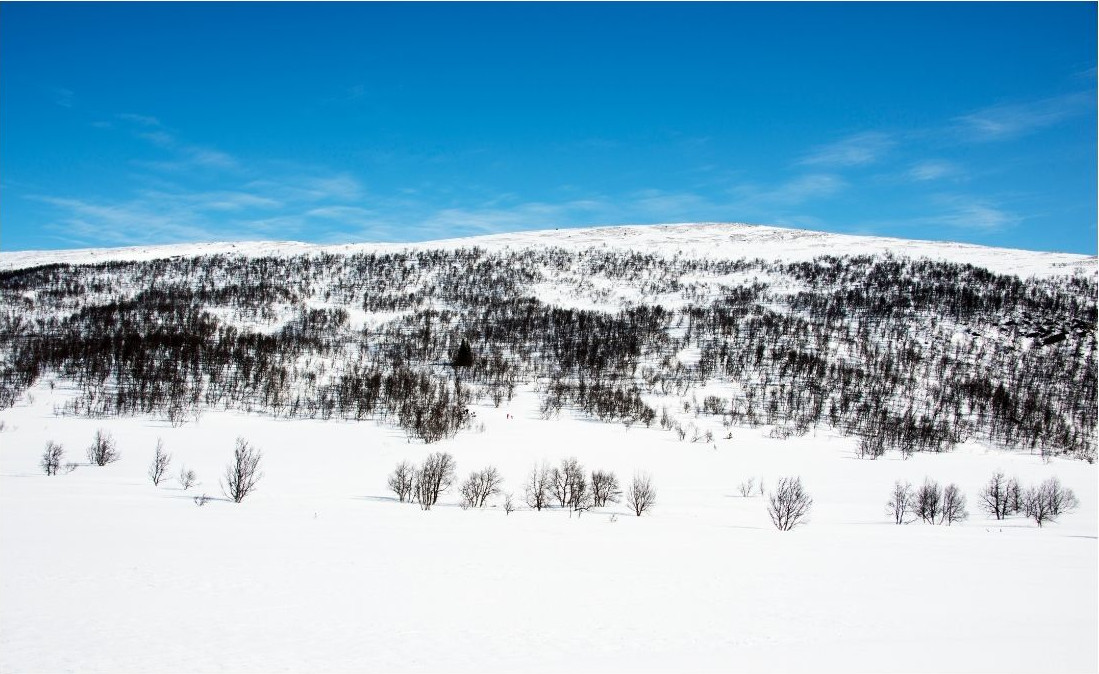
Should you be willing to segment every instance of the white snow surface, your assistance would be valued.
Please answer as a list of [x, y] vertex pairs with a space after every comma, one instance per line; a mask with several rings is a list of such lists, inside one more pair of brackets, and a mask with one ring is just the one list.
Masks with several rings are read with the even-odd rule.
[[[56, 418], [52, 410], [73, 391], [40, 383], [0, 416], [0, 672], [561, 671], [1095, 672], [1098, 664], [1096, 467], [1080, 462], [966, 445], [949, 454], [857, 460], [853, 441], [821, 433], [775, 441], [762, 429], [740, 429], [711, 443], [679, 442], [671, 432], [595, 422], [564, 414], [552, 421], [538, 418], [536, 394], [522, 390], [509, 405], [475, 407], [483, 429], [429, 446], [407, 442], [401, 430], [372, 423], [291, 421], [215, 411], [179, 428], [146, 418], [110, 419]], [[518, 495], [533, 463], [574, 455], [588, 468], [613, 469], [625, 483], [637, 470], [650, 472], [659, 493], [655, 509], [639, 518], [621, 504], [573, 516], [562, 510], [504, 512], [499, 497], [484, 510], [462, 510], [455, 487], [430, 512], [395, 501], [385, 478], [399, 460], [418, 461], [435, 449], [454, 454], [460, 478], [491, 463], [501, 469], [507, 490]], [[1029, 485], [1054, 475], [1077, 493], [1082, 508], [1042, 528], [1019, 516], [999, 523], [977, 510], [976, 493], [995, 469]], [[957, 482], [969, 499], [970, 520], [953, 526], [893, 525], [884, 511], [894, 480]], [[772, 486], [783, 475], [800, 475], [815, 502], [807, 524], [787, 533], [771, 527], [762, 496], [741, 497], [736, 485], [750, 477]], [[261, 449], [263, 477], [255, 493], [238, 505], [223, 499], [217, 483], [239, 435]], [[87, 466], [83, 454], [97, 428], [114, 434], [122, 460], [104, 467]], [[36, 465], [47, 440], [61, 441], [76, 471], [47, 478]], [[155, 488], [145, 474], [158, 436], [173, 457], [169, 480]], [[197, 471], [201, 484], [184, 493], [175, 477], [182, 464]], [[199, 508], [191, 498], [204, 492], [214, 499]]]
[[1075, 254], [1042, 252], [991, 247], [968, 244], [840, 234], [739, 223], [686, 223], [678, 224], [555, 229], [401, 244], [369, 243], [330, 245], [270, 241], [201, 243], [117, 248], [0, 252], [0, 269], [15, 269], [53, 263], [85, 264], [112, 261], [135, 261], [169, 257], [226, 254], [253, 256], [289, 256], [318, 253], [346, 254], [433, 249], [451, 249], [476, 246], [492, 251], [538, 247], [560, 247], [573, 250], [595, 247], [661, 254], [724, 259], [809, 260], [822, 255], [869, 255], [889, 253], [912, 258], [924, 257], [981, 266], [995, 272], [1023, 277], [1069, 275], [1079, 271], [1094, 274], [1097, 269], [1097, 257]]

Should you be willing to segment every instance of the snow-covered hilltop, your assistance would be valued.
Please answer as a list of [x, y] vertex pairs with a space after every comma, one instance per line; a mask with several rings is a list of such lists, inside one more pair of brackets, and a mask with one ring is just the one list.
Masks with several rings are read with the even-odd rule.
[[1095, 273], [1098, 260], [1093, 256], [999, 248], [968, 244], [853, 235], [735, 223], [688, 223], [680, 224], [558, 229], [478, 236], [404, 244], [377, 244], [371, 243], [332, 245], [264, 241], [207, 243], [41, 251], [0, 252], [0, 269], [16, 269], [52, 263], [85, 264], [109, 261], [138, 261], [169, 257], [226, 254], [249, 256], [289, 256], [318, 253], [342, 254], [383, 253], [404, 250], [451, 249], [476, 246], [491, 251], [537, 247], [562, 247], [573, 251], [594, 247], [717, 259], [759, 259], [782, 261], [804, 261], [823, 255], [873, 255], [886, 254], [972, 264], [999, 273], [1024, 277], [1071, 274], [1078, 270]]

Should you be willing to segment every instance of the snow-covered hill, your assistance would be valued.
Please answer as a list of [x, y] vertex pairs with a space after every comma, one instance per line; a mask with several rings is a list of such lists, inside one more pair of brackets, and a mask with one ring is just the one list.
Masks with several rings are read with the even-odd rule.
[[532, 247], [561, 247], [574, 250], [596, 247], [692, 257], [794, 261], [809, 260], [822, 255], [894, 255], [972, 264], [1003, 274], [1015, 274], [1023, 277], [1071, 274], [1077, 270], [1095, 273], [1098, 260], [1093, 256], [997, 248], [967, 244], [839, 234], [738, 223], [687, 223], [681, 224], [560, 229], [489, 235], [407, 244], [360, 244], [322, 245], [293, 242], [231, 242], [41, 251], [0, 252], [0, 269], [16, 269], [51, 263], [85, 264], [115, 260], [136, 261], [170, 257], [221, 254], [252, 256], [288, 256], [316, 253], [347, 254], [393, 252], [403, 250], [451, 249], [476, 246], [490, 251], [526, 249]]
[[[1096, 258], [830, 234], [743, 225], [705, 224], [532, 232], [413, 244], [326, 246], [264, 242], [0, 254], [0, 550], [0, 671], [490, 671], [880, 671], [1087, 672], [1098, 668], [1096, 429]], [[399, 500], [389, 480], [402, 461], [422, 469], [435, 452], [449, 454], [458, 469], [431, 509]], [[898, 487], [944, 495], [963, 497], [966, 519], [893, 514], [887, 507]], [[222, 485], [238, 437], [262, 452], [258, 489], [238, 504], [224, 497]], [[589, 497], [596, 470], [615, 474], [624, 493], [636, 475], [651, 475], [656, 505], [639, 517], [624, 496], [597, 507]], [[804, 522], [791, 531], [777, 531], [768, 510], [781, 479], [799, 478], [813, 501]], [[1029, 506], [1052, 479], [1080, 502], [1039, 523]], [[583, 467], [538, 509], [533, 482], [545, 466], [564, 472], [571, 457]], [[461, 486], [491, 466], [503, 483], [482, 507], [467, 504]], [[997, 473], [1019, 507], [1001, 519], [981, 506]], [[99, 467], [84, 455], [99, 430], [115, 439], [118, 460]], [[173, 458], [165, 479], [155, 486], [148, 473], [159, 439]], [[41, 463], [49, 442], [61, 445], [60, 474], [46, 475]]]

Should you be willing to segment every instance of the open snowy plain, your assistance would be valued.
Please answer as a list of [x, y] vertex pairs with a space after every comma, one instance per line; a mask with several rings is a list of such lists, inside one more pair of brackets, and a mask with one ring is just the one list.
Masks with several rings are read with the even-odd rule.
[[[828, 671], [1088, 672], [1097, 670], [1097, 472], [1093, 463], [968, 442], [949, 452], [857, 458], [857, 440], [821, 427], [797, 438], [772, 439], [769, 427], [727, 429], [693, 405], [675, 414], [714, 438], [692, 442], [660, 427], [598, 422], [566, 407], [556, 418], [544, 419], [533, 387], [521, 386], [509, 403], [475, 402], [475, 421], [457, 436], [426, 445], [389, 423], [279, 418], [213, 409], [181, 425], [147, 416], [93, 419], [54, 415], [76, 393], [70, 381], [47, 375], [0, 415], [0, 671], [333, 671]], [[536, 512], [523, 505], [523, 484], [534, 465], [574, 456], [588, 469], [613, 469], [624, 487], [638, 470], [651, 474], [658, 496], [652, 510], [637, 518], [624, 502], [579, 513], [557, 508]], [[400, 460], [418, 462], [435, 450], [454, 455], [459, 482], [472, 471], [496, 465], [520, 509], [507, 514], [500, 494], [484, 509], [462, 509], [456, 484], [430, 512], [396, 500], [386, 478]], [[997, 470], [1029, 487], [1053, 476], [1075, 492], [1081, 507], [1042, 527], [1020, 515], [999, 522], [978, 509], [978, 492]], [[919, 485], [927, 478], [958, 485], [968, 499], [969, 519], [949, 526], [894, 524], [885, 507], [897, 479]], [[1095, 258], [926, 246], [919, 254], [937, 253], [1040, 275], [1095, 268]], [[800, 476], [814, 502], [806, 523], [786, 533], [773, 528], [758, 488], [745, 497], [738, 486], [749, 478], [769, 489], [784, 476]], [[737, 256], [821, 255], [830, 246], [799, 252], [812, 238], [754, 244], [722, 230], [675, 230], [708, 254], [722, 254], [714, 234]], [[225, 499], [218, 483], [240, 436], [263, 452], [257, 491], [238, 504]], [[104, 467], [89, 465], [84, 455], [98, 429], [114, 435], [121, 459]], [[73, 471], [47, 477], [38, 464], [47, 441], [62, 443]], [[146, 474], [159, 437], [172, 458], [167, 479], [155, 487]], [[66, 257], [4, 253], [0, 265], [9, 269]], [[615, 240], [615, 246], [664, 245], [654, 228]], [[182, 465], [197, 472], [199, 484], [184, 491], [176, 478]], [[566, 234], [546, 233], [548, 244], [566, 245]], [[518, 235], [494, 243], [522, 244]]]

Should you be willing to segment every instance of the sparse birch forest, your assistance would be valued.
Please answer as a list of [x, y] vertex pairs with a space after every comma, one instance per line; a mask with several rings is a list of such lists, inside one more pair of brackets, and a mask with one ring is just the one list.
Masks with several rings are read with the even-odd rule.
[[58, 377], [80, 389], [57, 413], [85, 417], [155, 415], [181, 424], [210, 409], [237, 410], [286, 418], [373, 420], [402, 427], [410, 439], [432, 443], [472, 428], [470, 402], [500, 404], [524, 386], [537, 388], [545, 419], [567, 408], [606, 422], [664, 427], [686, 440], [702, 441], [701, 433], [688, 433], [679, 412], [707, 415], [727, 428], [766, 425], [776, 437], [798, 436], [823, 427], [858, 439], [859, 454], [873, 459], [888, 450], [942, 453], [971, 438], [1007, 449], [1096, 460], [1096, 281], [1082, 274], [1028, 280], [958, 263], [879, 256], [821, 256], [806, 262], [696, 259], [593, 248], [579, 251], [553, 247], [495, 252], [474, 248], [383, 253], [251, 257], [227, 254], [80, 265], [57, 264], [0, 272], [0, 405], [6, 408], [41, 377]]

